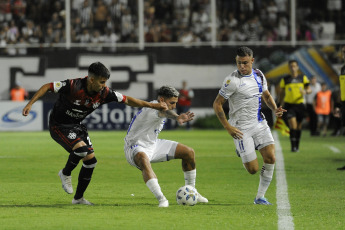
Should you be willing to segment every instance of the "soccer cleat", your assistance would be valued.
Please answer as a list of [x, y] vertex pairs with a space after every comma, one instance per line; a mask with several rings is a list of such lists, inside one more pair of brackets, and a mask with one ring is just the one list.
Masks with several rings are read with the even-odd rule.
[[345, 166], [342, 167], [338, 168], [336, 169], [338, 170], [345, 170]]
[[197, 202], [200, 203], [208, 203], [208, 199], [204, 197], [199, 193], [198, 194]]
[[77, 199], [73, 199], [72, 202], [72, 204], [79, 204], [90, 205], [94, 205], [94, 204], [88, 201], [82, 197], [82, 198], [75, 200]]
[[273, 205], [269, 202], [268, 201], [265, 197], [263, 197], [258, 199], [255, 198], [254, 200], [254, 204], [267, 205]]
[[61, 169], [58, 174], [60, 177], [62, 183], [62, 187], [66, 193], [71, 194], [73, 193], [73, 189], [72, 185], [71, 176], [65, 176], [62, 171]]
[[165, 197], [159, 201], [159, 203], [158, 207], [169, 207], [169, 202]]

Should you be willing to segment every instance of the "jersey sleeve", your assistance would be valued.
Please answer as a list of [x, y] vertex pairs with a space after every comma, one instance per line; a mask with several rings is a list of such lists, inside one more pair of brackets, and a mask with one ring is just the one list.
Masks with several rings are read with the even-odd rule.
[[283, 77], [280, 82], [280, 86], [281, 88], [285, 88], [285, 81]]
[[230, 75], [225, 78], [225, 79], [220, 90], [219, 89], [219, 94], [226, 99], [228, 99], [237, 89], [235, 79], [232, 75]]
[[307, 76], [304, 75], [303, 78], [303, 82], [304, 86], [308, 86], [310, 83], [309, 78], [308, 80]]
[[106, 101], [108, 102], [113, 101], [121, 103], [125, 103], [126, 99], [126, 96], [118, 92], [111, 89], [108, 90], [110, 90], [108, 95], [107, 96]]
[[50, 90], [55, 93], [62, 93], [69, 92], [70, 86], [70, 80], [66, 80], [62, 81], [55, 81], [51, 83], [50, 84]]
[[262, 74], [263, 78], [263, 84], [262, 85], [263, 89], [262, 87], [262, 92], [264, 92], [268, 90], [267, 81], [265, 76], [263, 75]]

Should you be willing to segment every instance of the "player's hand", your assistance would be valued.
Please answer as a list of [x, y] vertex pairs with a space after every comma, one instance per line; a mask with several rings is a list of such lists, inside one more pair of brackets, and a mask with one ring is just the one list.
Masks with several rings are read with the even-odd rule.
[[240, 130], [235, 127], [231, 126], [229, 130], [228, 131], [229, 134], [235, 139], [241, 139], [243, 138], [243, 134]]
[[186, 122], [193, 120], [195, 115], [193, 112], [189, 112], [188, 110], [188, 112], [180, 114], [177, 119], [178, 123], [181, 125]]
[[152, 108], [158, 110], [162, 111], [166, 111], [168, 110], [168, 106], [167, 105], [165, 102], [161, 102], [157, 103], [152, 103]]
[[27, 116], [29, 113], [31, 109], [31, 105], [27, 104], [22, 111], [22, 115], [25, 116]]
[[286, 112], [288, 111], [284, 109], [283, 109], [281, 105], [280, 108], [279, 106], [276, 110], [275, 108], [275, 114], [277, 117], [281, 117], [285, 111]]

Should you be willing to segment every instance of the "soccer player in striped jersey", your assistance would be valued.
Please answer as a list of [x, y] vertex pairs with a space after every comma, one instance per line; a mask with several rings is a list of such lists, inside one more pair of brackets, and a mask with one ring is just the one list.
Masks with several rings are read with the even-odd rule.
[[[184, 173], [185, 185], [190, 185], [195, 187], [196, 176], [195, 153], [192, 148], [177, 142], [169, 140], [158, 139], [158, 135], [162, 130], [167, 118], [170, 119], [174, 119], [180, 124], [193, 120], [195, 114], [191, 112], [176, 114], [174, 110], [178, 101], [179, 92], [175, 88], [168, 86], [162, 86], [158, 91], [158, 96], [157, 101], [152, 101], [152, 103], [166, 103], [168, 108], [166, 111], [158, 111], [148, 108], [144, 108], [138, 111], [136, 115], [133, 117], [128, 129], [125, 139], [124, 151], [128, 163], [142, 171], [143, 179], [149, 189], [155, 196], [159, 203], [159, 207], [168, 207], [169, 203], [165, 196], [164, 196], [158, 183], [158, 179], [151, 166], [151, 163], [168, 161], [174, 159], [182, 159], [182, 168]], [[198, 193], [198, 202], [205, 203], [209, 201]]]
[[29, 114], [32, 106], [36, 101], [48, 92], [58, 93], [59, 97], [54, 106], [53, 110], [50, 115], [49, 126], [51, 137], [69, 153], [69, 157], [65, 166], [58, 174], [62, 183], [62, 187], [67, 194], [72, 194], [73, 190], [71, 178], [71, 173], [82, 159], [83, 165], [79, 174], [77, 189], [71, 204], [77, 204], [94, 205], [83, 197], [84, 194], [91, 180], [92, 174], [97, 162], [92, 144], [85, 126], [81, 123], [85, 117], [97, 109], [100, 105], [111, 102], [125, 103], [125, 104], [136, 107], [148, 107], [160, 110], [167, 110], [166, 103], [152, 103], [126, 96], [107, 87], [106, 83], [110, 76], [109, 70], [100, 62], [95, 62], [90, 65], [88, 69], [88, 76], [76, 79], [71, 79], [44, 84], [35, 94], [24, 108], [22, 113], [25, 117]]
[[[277, 107], [276, 103], [267, 88], [267, 83], [264, 74], [259, 70], [252, 67], [254, 61], [253, 52], [249, 47], [239, 47], [237, 51], [236, 61], [237, 65], [237, 69], [226, 77], [220, 90], [213, 104], [214, 111], [222, 125], [233, 138], [236, 148], [236, 154], [240, 157], [245, 168], [250, 174], [254, 174], [259, 170], [259, 166], [256, 153], [256, 148], [260, 152], [263, 158], [263, 164], [260, 175], [260, 181], [258, 191], [253, 204], [272, 205], [264, 196], [269, 186], [273, 176], [275, 160], [275, 151], [274, 140], [272, 136], [271, 131], [261, 111], [261, 105], [263, 100], [271, 110], [279, 117], [286, 111], [281, 107]], [[228, 100], [229, 108], [229, 119], [228, 121], [223, 109], [223, 104]]]

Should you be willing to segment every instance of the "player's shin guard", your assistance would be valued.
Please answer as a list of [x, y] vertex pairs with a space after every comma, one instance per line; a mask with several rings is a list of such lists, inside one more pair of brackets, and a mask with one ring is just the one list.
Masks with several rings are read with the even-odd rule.
[[184, 173], [185, 185], [190, 185], [194, 187], [195, 187], [196, 175], [196, 169], [194, 169], [190, 171], [184, 171]]
[[274, 164], [270, 164], [264, 163], [264, 164], [262, 167], [260, 175], [260, 181], [258, 191], [256, 198], [257, 199], [264, 197], [265, 194], [272, 180], [274, 169]]
[[78, 164], [80, 160], [86, 156], [88, 150], [86, 146], [85, 146], [75, 149], [73, 153], [70, 153], [69, 157], [64, 169], [63, 170], [63, 174], [66, 176], [70, 176], [71, 174], [71, 173]]
[[91, 159], [83, 162], [83, 165], [80, 171], [78, 179], [78, 183], [76, 193], [74, 197], [75, 200], [79, 199], [83, 197], [85, 191], [90, 183], [93, 172], [94, 169], [97, 163], [97, 161], [96, 157], [95, 157]]

